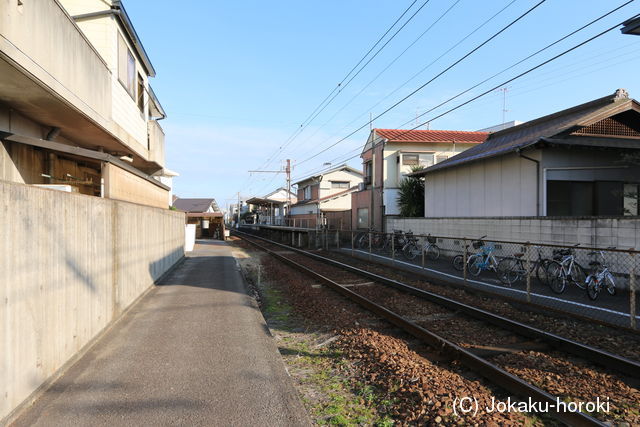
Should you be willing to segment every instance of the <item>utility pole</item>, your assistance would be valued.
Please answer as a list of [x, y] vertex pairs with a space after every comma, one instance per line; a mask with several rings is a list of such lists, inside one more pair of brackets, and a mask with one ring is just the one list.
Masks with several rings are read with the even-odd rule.
[[291, 170], [290, 159], [286, 159], [286, 166], [285, 173], [286, 171], [287, 192], [287, 214], [289, 214], [291, 203]]
[[286, 158], [286, 165], [284, 170], [271, 171], [267, 170], [251, 170], [247, 172], [252, 173], [276, 173], [274, 174], [284, 173], [286, 174], [287, 194], [287, 213], [289, 213], [291, 202], [291, 190], [290, 192], [291, 184], [291, 160]]
[[237, 209], [237, 214], [236, 229], [239, 229], [240, 217], [240, 194], [241, 193], [237, 192], [238, 203], [237, 206], [236, 211]]

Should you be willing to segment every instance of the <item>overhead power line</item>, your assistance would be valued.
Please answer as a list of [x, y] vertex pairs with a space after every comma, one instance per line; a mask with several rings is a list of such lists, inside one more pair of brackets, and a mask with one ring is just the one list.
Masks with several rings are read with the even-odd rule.
[[453, 96], [434, 107], [424, 112], [399, 126], [401, 128], [406, 125], [454, 100], [511, 69], [512, 69], [539, 54], [547, 50], [570, 37], [596, 23], [622, 8], [634, 1], [635, 0], [628, 0], [628, 1], [593, 20], [542, 48], [487, 78], [465, 90]]
[[[501, 34], [533, 11], [545, 2], [547, 0], [542, 0], [532, 7], [487, 39], [457, 60], [426, 82], [373, 118], [375, 121], [417, 93], [431, 83], [447, 72]], [[328, 147], [298, 163], [298, 165], [302, 164], [318, 156], [352, 136], [369, 125], [369, 121], [344, 137]]]
[[[579, 43], [515, 76], [500, 83], [460, 104], [421, 123], [399, 134], [398, 137], [409, 132], [417, 129], [429, 123], [463, 107], [491, 93], [497, 89], [506, 85], [540, 68], [549, 63], [554, 61], [579, 48], [604, 35], [621, 26], [626, 20], [616, 24], [593, 36]], [[579, 31], [600, 20], [634, 1], [630, 0], [625, 3], [600, 17], [569, 34], [574, 34]], [[450, 99], [430, 110], [430, 111], [458, 97], [458, 94]], [[356, 155], [342, 161], [347, 161], [358, 156]], [[639, 14], [630, 19], [640, 18]], [[570, 35], [560, 38], [563, 40]], [[556, 41], [550, 45], [556, 44]], [[539, 51], [545, 50], [545, 47]]]
[[[324, 140], [320, 145], [322, 145], [334, 137], [343, 130], [346, 129], [359, 119], [368, 114], [384, 101], [404, 87], [425, 71], [431, 66], [450, 52], [497, 17], [518, 0], [511, 0], [511, 1], [487, 19], [450, 47], [444, 52], [400, 85], [379, 100], [372, 106], [367, 109], [361, 114], [356, 117], [332, 135]], [[325, 126], [332, 120], [358, 96], [359, 94], [355, 96], [328, 120], [324, 124], [320, 126], [321, 128]]]
[[407, 20], [363, 66], [352, 76], [351, 75], [387, 35], [409, 11], [418, 0], [414, 0], [376, 42], [349, 72], [345, 76], [341, 81], [323, 100], [302, 123], [298, 129], [288, 138], [282, 146], [277, 149], [275, 154], [270, 157], [266, 162], [271, 162], [275, 157], [297, 138], [306, 128], [338, 95], [389, 43], [417, 14], [421, 10], [428, 4], [430, 0], [425, 0], [418, 10], [411, 15]]
[[[422, 126], [454, 111], [492, 92], [497, 89], [510, 83], [524, 76], [549, 63], [575, 50], [596, 39], [621, 26], [625, 20], [597, 34], [570, 48], [515, 76], [493, 87], [446, 111], [412, 128], [405, 131], [405, 133], [417, 129]], [[640, 16], [640, 14], [632, 18], [634, 19]], [[629, 3], [633, 1], [635, 0], [630, 0]], [[402, 132], [399, 136], [403, 134]]]
[[[425, 30], [416, 38], [380, 72], [364, 86], [346, 103], [339, 109], [326, 121], [315, 130], [311, 135], [307, 137], [303, 143], [304, 144], [317, 134], [318, 131], [323, 128], [356, 99], [394, 64], [412, 47], [434, 27], [439, 22], [462, 0], [456, 0]], [[512, 0], [513, 4], [516, 0]]]

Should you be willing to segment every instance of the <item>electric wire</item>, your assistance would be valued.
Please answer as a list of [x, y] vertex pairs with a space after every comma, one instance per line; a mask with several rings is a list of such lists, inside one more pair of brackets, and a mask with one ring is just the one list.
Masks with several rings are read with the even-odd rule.
[[[542, 0], [529, 9], [524, 13], [487, 39], [467, 53], [423, 84], [376, 116], [373, 120], [376, 120], [384, 115], [414, 95], [441, 76], [450, 70], [465, 59], [474, 53], [508, 29], [547, 1], [546, 0]], [[299, 162], [298, 165], [305, 163], [309, 161], [332, 148], [364, 128], [370, 124], [367, 122], [341, 139], [317, 153]]]

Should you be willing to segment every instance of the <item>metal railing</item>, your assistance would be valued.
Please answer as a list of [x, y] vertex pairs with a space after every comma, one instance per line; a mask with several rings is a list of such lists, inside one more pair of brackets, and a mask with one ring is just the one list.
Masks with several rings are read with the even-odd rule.
[[[482, 239], [483, 245], [475, 244], [481, 236], [458, 238], [443, 236], [410, 234], [413, 243], [408, 250], [406, 233], [385, 233], [357, 230], [308, 230], [303, 226], [298, 230], [271, 233], [271, 238], [295, 246], [313, 249], [335, 250], [370, 261], [400, 267], [439, 282], [499, 295], [503, 297], [542, 306], [549, 309], [633, 329], [639, 329], [638, 304], [638, 261], [640, 253], [634, 249], [594, 248], [580, 245], [568, 246], [539, 243]], [[598, 292], [594, 292], [595, 282], [599, 282]], [[551, 273], [547, 268], [552, 262], [554, 268]], [[615, 286], [615, 291], [608, 286], [612, 282]]]

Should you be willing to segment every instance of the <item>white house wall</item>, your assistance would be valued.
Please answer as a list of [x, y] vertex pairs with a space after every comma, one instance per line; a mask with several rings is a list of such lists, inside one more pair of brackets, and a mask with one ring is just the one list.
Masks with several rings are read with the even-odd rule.
[[[536, 164], [513, 154], [471, 163], [465, 166], [449, 168], [425, 175], [425, 217], [474, 217], [497, 216], [536, 216]], [[528, 153], [532, 156], [536, 153]]]
[[[357, 186], [362, 180], [362, 176], [353, 172], [343, 170], [336, 171], [323, 175], [319, 190], [319, 197], [320, 199], [345, 190], [346, 189], [341, 189], [331, 188], [331, 181], [345, 181], [349, 182], [349, 187]], [[349, 200], [349, 206], [345, 209], [350, 209], [350, 197]]]
[[400, 215], [399, 206], [397, 200], [400, 182], [404, 179], [404, 175], [411, 172], [411, 167], [402, 165], [397, 159], [401, 153], [434, 153], [435, 157], [444, 155], [451, 157], [473, 146], [473, 144], [431, 143], [387, 143], [383, 151], [384, 163], [383, 173], [384, 189], [384, 194], [383, 198], [385, 209], [385, 215]]

